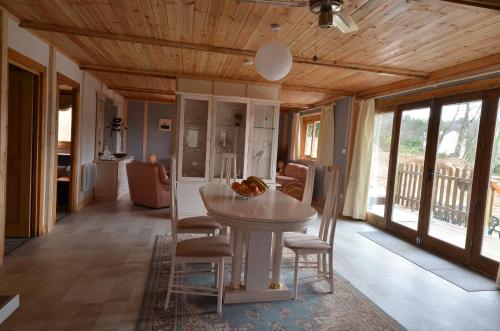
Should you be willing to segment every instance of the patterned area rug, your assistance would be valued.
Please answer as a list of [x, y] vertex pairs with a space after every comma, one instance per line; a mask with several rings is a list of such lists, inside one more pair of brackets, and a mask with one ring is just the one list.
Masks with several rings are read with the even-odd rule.
[[[190, 330], [237, 330], [241, 331], [252, 330], [364, 330], [404, 330], [404, 328], [358, 291], [349, 283], [336, 274], [334, 295], [328, 293], [329, 286], [327, 280], [303, 281], [299, 288], [299, 299], [281, 302], [223, 305], [223, 313], [220, 317], [216, 312], [216, 298], [175, 294], [167, 311], [163, 310], [170, 269], [169, 261], [171, 241], [167, 236], [157, 236], [148, 281], [145, 292], [142, 309], [137, 325], [137, 331]], [[286, 252], [284, 258], [284, 279], [287, 286], [293, 287], [293, 253]], [[213, 274], [201, 274], [185, 281], [185, 283], [214, 284]], [[301, 278], [308, 275], [307, 269], [301, 269]], [[230, 266], [226, 270], [226, 278], [229, 278]]]

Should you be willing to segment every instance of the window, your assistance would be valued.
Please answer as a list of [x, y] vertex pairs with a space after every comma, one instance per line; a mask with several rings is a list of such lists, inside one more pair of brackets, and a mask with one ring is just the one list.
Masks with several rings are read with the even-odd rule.
[[59, 110], [58, 117], [58, 141], [61, 142], [71, 142], [71, 135], [72, 115], [72, 111], [71, 106], [69, 109]]
[[320, 115], [316, 114], [315, 115], [305, 116], [302, 119], [302, 127], [301, 131], [302, 141], [302, 158], [309, 159], [317, 159], [318, 142], [320, 130]]

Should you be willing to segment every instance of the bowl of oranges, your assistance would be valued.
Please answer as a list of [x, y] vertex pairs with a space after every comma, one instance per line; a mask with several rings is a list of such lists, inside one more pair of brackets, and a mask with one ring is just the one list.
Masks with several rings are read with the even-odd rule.
[[244, 180], [240, 183], [235, 181], [231, 186], [232, 190], [239, 195], [245, 198], [249, 198], [256, 197], [266, 192], [269, 186], [259, 178], [254, 176], [250, 176]]

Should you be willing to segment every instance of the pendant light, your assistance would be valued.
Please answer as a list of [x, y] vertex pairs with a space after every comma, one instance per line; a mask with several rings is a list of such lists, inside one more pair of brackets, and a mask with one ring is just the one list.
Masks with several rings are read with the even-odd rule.
[[[291, 70], [293, 58], [290, 51], [285, 44], [275, 41], [267, 42], [259, 48], [257, 52], [255, 61], [256, 69], [260, 76], [269, 81], [277, 81], [283, 79]], [[280, 26], [274, 23], [272, 26], [273, 31], [278, 31]]]

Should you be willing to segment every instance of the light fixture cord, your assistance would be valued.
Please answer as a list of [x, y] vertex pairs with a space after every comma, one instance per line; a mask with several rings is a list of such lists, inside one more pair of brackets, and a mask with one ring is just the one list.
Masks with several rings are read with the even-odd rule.
[[314, 57], [315, 61], [318, 59], [317, 52], [318, 35], [319, 28], [319, 25], [318, 23], [317, 28], [315, 39], [315, 48], [314, 53], [315, 53]]

